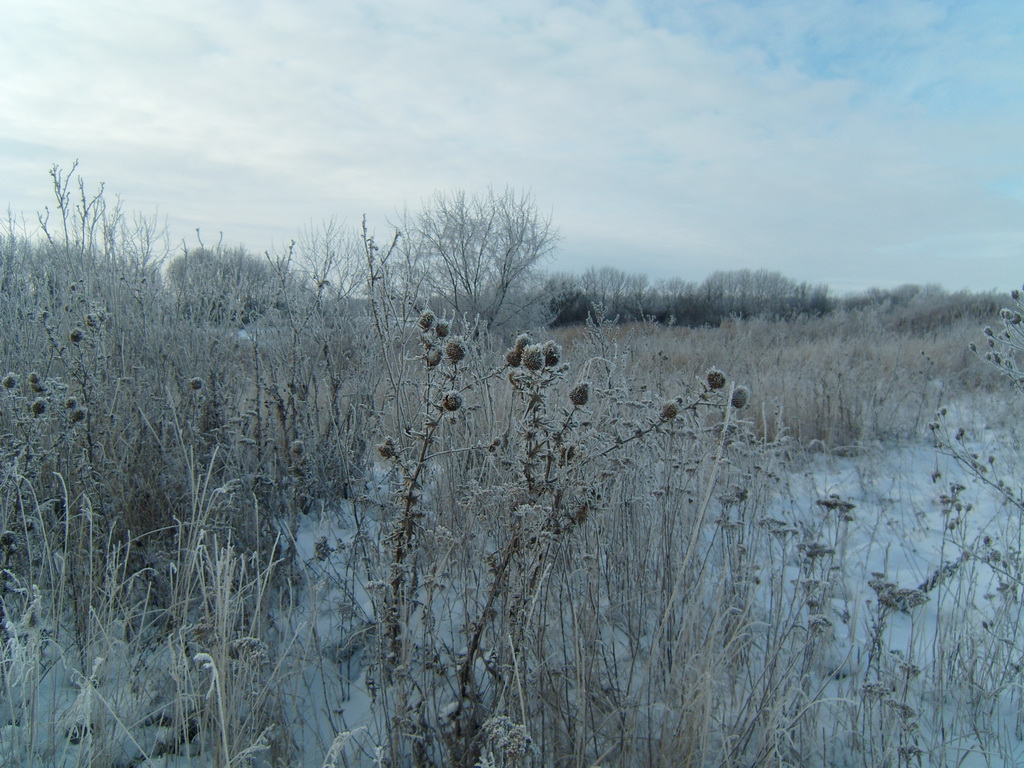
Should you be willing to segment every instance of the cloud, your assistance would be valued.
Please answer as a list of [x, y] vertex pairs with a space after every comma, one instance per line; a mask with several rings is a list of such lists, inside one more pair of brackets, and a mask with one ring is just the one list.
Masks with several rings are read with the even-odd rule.
[[[164, 210], [180, 238], [199, 228], [258, 249], [285, 244], [304, 225], [336, 216], [355, 223], [364, 212], [382, 229], [405, 205], [415, 209], [434, 189], [530, 188], [564, 233], [559, 268], [575, 270], [600, 262], [663, 276], [699, 277], [716, 268], [775, 267], [798, 279], [885, 283], [914, 279], [937, 249], [947, 254], [943, 283], [1015, 284], [1020, 276], [1006, 276], [1006, 254], [1019, 253], [1022, 200], [1009, 192], [1024, 183], [1018, 76], [1023, 13], [990, 3], [807, 1], [632, 2], [627, 0], [523, 0], [514, 4], [407, 0], [201, 3], [39, 0], [14, 7], [0, 51], [0, 69], [17, 75], [0, 80], [0, 156], [15, 210], [35, 211], [44, 199], [46, 167], [78, 157], [87, 180], [104, 180], [133, 207]], [[971, 248], [983, 242], [995, 267], [967, 272]]]

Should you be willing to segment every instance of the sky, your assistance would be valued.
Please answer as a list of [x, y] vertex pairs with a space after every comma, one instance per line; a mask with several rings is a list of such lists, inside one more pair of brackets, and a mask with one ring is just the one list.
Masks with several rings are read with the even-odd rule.
[[216, 241], [272, 253], [332, 220], [354, 230], [365, 216], [372, 232], [385, 237], [405, 211], [419, 211], [436, 191], [526, 190], [561, 233], [556, 257], [545, 269], [580, 273], [592, 266], [697, 281], [718, 270], [767, 269], [842, 292], [910, 283], [940, 284], [951, 290], [1008, 290], [1024, 282], [1024, 3], [1012, 0], [206, 0], [0, 0], [0, 203], [30, 226], [52, 199], [49, 169], [74, 163], [90, 190], [100, 184], [126, 208], [166, 224], [172, 248]]

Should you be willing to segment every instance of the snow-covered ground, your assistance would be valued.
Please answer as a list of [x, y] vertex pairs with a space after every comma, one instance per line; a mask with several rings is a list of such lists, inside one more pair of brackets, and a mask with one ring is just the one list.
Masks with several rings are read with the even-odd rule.
[[[830, 599], [831, 642], [825, 655], [823, 699], [828, 700], [834, 749], [826, 749], [828, 765], [1012, 766], [1024, 764], [1020, 685], [1024, 646], [1020, 623], [1024, 585], [1021, 580], [1022, 521], [1020, 509], [988, 485], [973, 477], [948, 455], [925, 443], [898, 445], [879, 445], [848, 457], [817, 456], [788, 475], [778, 515], [792, 514], [796, 525], [836, 549]], [[993, 473], [1013, 483], [1024, 466], [1024, 453], [1013, 431], [989, 429], [977, 418], [965, 441], [965, 449], [993, 462]], [[848, 513], [823, 507], [819, 500], [832, 498], [856, 505]], [[799, 566], [791, 566], [794, 583], [802, 577]], [[834, 521], [846, 513], [847, 522]], [[827, 717], [819, 725], [830, 728]]]
[[[847, 766], [914, 765], [1000, 768], [1024, 764], [1021, 687], [1024, 647], [1020, 624], [1024, 583], [1024, 550], [1020, 510], [924, 440], [913, 443], [867, 447], [852, 455], [813, 454], [789, 462], [767, 507], [757, 510], [758, 522], [773, 530], [759, 594], [763, 605], [791, 606], [809, 637], [805, 676], [820, 758], [804, 756], [800, 764]], [[297, 750], [307, 766], [374, 764], [382, 719], [367, 663], [374, 647], [373, 599], [367, 590], [373, 567], [366, 564], [382, 533], [372, 514], [346, 503], [304, 517], [286, 543], [301, 571], [279, 651], [286, 655], [276, 679]], [[153, 692], [122, 690], [120, 681], [145, 679], [130, 665], [170, 664], [166, 649], [154, 648], [136, 657], [94, 659], [91, 677], [75, 673], [28, 611], [6, 616], [5, 697], [10, 718], [0, 731], [0, 765], [70, 766], [108, 764], [160, 768], [209, 765], [208, 757], [175, 743], [164, 721], [123, 723], [115, 716], [105, 720], [118, 733], [119, 754], [97, 755], [92, 747], [99, 734], [76, 726], [97, 710], [125, 713], [124, 698]], [[990, 427], [976, 417], [964, 442], [1012, 482], [1024, 465], [1024, 450], [1006, 422]], [[213, 671], [197, 656], [192, 674], [211, 674], [209, 696], [217, 695]], [[257, 765], [267, 756], [258, 748], [252, 754]], [[243, 754], [233, 764], [247, 764]]]
[[[790, 464], [771, 508], [761, 511], [761, 519], [785, 523], [793, 529], [780, 579], [765, 580], [764, 602], [770, 601], [769, 590], [807, 590], [816, 565], [828, 581], [826, 605], [809, 609], [811, 614], [828, 620], [822, 635], [826, 641], [809, 676], [819, 699], [818, 727], [824, 730], [822, 765], [1012, 766], [1024, 764], [1020, 686], [1024, 639], [1019, 630], [1023, 562], [1020, 512], [997, 493], [973, 479], [954, 460], [923, 440], [901, 445], [877, 445], [848, 456], [814, 455]], [[351, 547], [353, 531], [340, 529], [328, 520], [309, 520], [297, 539], [300, 552], [312, 565], [317, 539], [330, 543], [337, 557]], [[975, 449], [994, 456], [1001, 467], [1024, 467], [1024, 453], [1011, 433], [990, 430], [977, 426]], [[347, 730], [373, 726], [372, 700], [357, 664], [344, 667], [352, 679], [344, 717]], [[350, 601], [367, 621], [372, 614], [371, 599], [362, 591], [336, 599]], [[808, 559], [807, 544], [821, 544], [827, 554]]]

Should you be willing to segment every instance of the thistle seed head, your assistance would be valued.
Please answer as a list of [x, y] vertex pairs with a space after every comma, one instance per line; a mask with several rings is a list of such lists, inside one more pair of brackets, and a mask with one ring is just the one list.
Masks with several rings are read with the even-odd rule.
[[724, 373], [716, 368], [708, 369], [706, 376], [707, 386], [712, 390], [719, 390], [725, 387], [726, 382], [726, 378]]
[[435, 367], [441, 362], [441, 354], [440, 350], [433, 346], [424, 353], [424, 361], [427, 367]]
[[673, 420], [679, 415], [679, 405], [674, 401], [668, 401], [662, 406], [661, 415], [662, 420], [667, 421]]
[[589, 383], [583, 382], [576, 385], [570, 392], [570, 401], [574, 406], [579, 407], [585, 406], [589, 399]]
[[731, 402], [732, 407], [736, 409], [742, 409], [748, 404], [750, 395], [749, 389], [745, 386], [740, 385], [735, 388], [732, 393]]
[[76, 327], [70, 330], [68, 334], [68, 338], [71, 343], [77, 345], [81, 343], [84, 338], [84, 332], [82, 328]]
[[546, 367], [553, 367], [557, 366], [561, 358], [561, 348], [556, 342], [549, 340], [543, 344], [544, 363]]
[[527, 345], [531, 344], [532, 340], [528, 334], [523, 333], [518, 336], [515, 340], [514, 344], [514, 348], [521, 351], [526, 348]]
[[18, 386], [18, 377], [12, 372], [8, 372], [0, 382], [5, 389], [11, 390]]
[[200, 390], [204, 388], [205, 384], [202, 378], [198, 377], [192, 377], [189, 382], [189, 388], [194, 391]]
[[510, 367], [519, 367], [522, 361], [523, 350], [518, 347], [513, 347], [506, 352], [505, 358], [506, 364]]
[[421, 330], [426, 331], [430, 330], [434, 325], [436, 319], [434, 314], [430, 309], [425, 309], [418, 318], [417, 323]]
[[73, 409], [70, 414], [70, 419], [72, 423], [79, 423], [83, 421], [87, 418], [88, 412], [85, 407], [78, 406]]
[[459, 338], [455, 337], [448, 341], [445, 347], [445, 353], [451, 363], [457, 363], [466, 357], [466, 349], [463, 341]]
[[534, 344], [530, 344], [523, 348], [522, 353], [522, 366], [528, 370], [536, 372], [542, 369], [545, 361], [545, 357], [543, 349], [540, 345]]
[[301, 458], [305, 452], [304, 441], [296, 439], [291, 442], [289, 446], [289, 453], [296, 459]]
[[32, 415], [37, 417], [41, 415], [46, 411], [47, 403], [45, 399], [41, 397], [38, 397], [32, 402], [30, 407]]
[[454, 390], [451, 390], [444, 395], [441, 401], [441, 406], [445, 411], [452, 412], [459, 410], [463, 403], [463, 399], [460, 393]]
[[27, 375], [27, 380], [32, 391], [37, 393], [41, 393], [46, 391], [45, 385], [38, 373], [34, 371]]
[[450, 329], [448, 321], [440, 319], [435, 322], [434, 331], [438, 338], [444, 338], [448, 336]]
[[381, 443], [376, 446], [379, 455], [385, 459], [390, 459], [396, 456], [396, 447], [392, 438], [388, 437]]

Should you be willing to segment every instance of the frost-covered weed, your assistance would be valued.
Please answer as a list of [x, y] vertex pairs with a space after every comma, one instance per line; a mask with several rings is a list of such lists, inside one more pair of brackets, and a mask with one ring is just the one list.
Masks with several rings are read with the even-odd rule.
[[[864, 534], [877, 510], [842, 493], [799, 496], [791, 489], [800, 445], [860, 453], [874, 438], [911, 437], [940, 394], [989, 387], [980, 375], [970, 380], [949, 336], [901, 338], [866, 315], [792, 323], [737, 322], [712, 331], [595, 323], [577, 330], [491, 338], [471, 317], [435, 315], [416, 280], [415, 254], [363, 237], [355, 243], [362, 269], [336, 270], [344, 245], [332, 230], [260, 263], [261, 284], [211, 282], [193, 295], [162, 265], [172, 257], [148, 224], [134, 223], [55, 169], [58, 204], [41, 241], [4, 235], [3, 377], [0, 381], [0, 683], [0, 748], [5, 762], [231, 765], [904, 765], [953, 764], [965, 754], [1019, 757], [1005, 713], [1019, 702], [1023, 565], [1014, 464], [938, 419], [942, 447], [1003, 500], [1006, 525], [982, 533], [972, 491], [950, 479], [935, 484], [946, 549], [914, 577], [886, 565], [863, 575]], [[1019, 294], [985, 340], [989, 361], [1017, 383]], [[229, 248], [190, 249], [208, 267], [234, 258]], [[367, 304], [349, 301], [355, 273], [362, 274]], [[955, 713], [932, 706], [936, 695], [959, 704]]]

